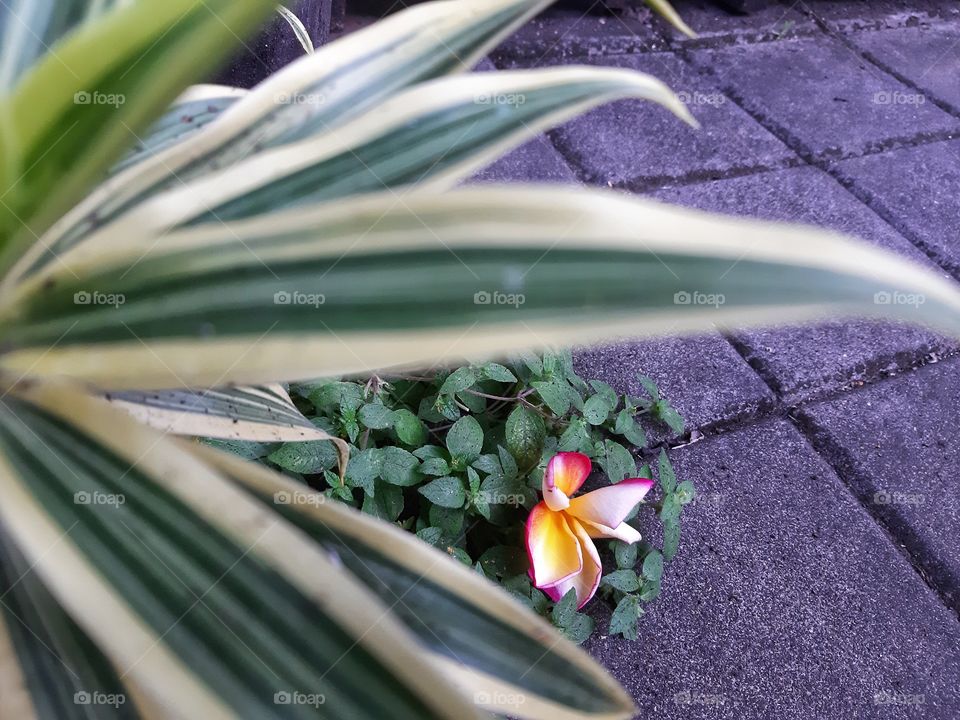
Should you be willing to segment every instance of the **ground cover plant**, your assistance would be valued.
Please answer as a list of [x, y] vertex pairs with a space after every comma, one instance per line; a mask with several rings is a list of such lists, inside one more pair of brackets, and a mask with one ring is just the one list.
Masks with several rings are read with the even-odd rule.
[[[35, 0], [4, 5], [0, 90], [0, 481], [0, 654], [4, 709], [17, 717], [236, 717], [469, 718], [495, 712], [534, 718], [629, 717], [633, 702], [605, 671], [528, 608], [455, 558], [391, 524], [335, 502], [266, 467], [174, 435], [261, 442], [331, 440], [349, 468], [346, 444], [306, 418], [278, 383], [491, 361], [510, 351], [577, 344], [625, 333], [669, 332], [842, 313], [891, 314], [960, 331], [960, 296], [935, 273], [829, 232], [699, 214], [612, 193], [555, 187], [455, 188], [459, 183], [513, 145], [596, 104], [619, 98], [651, 100], [692, 124], [688, 109], [658, 80], [639, 73], [595, 67], [461, 75], [546, 3], [539, 0], [461, 0], [420, 4], [318, 50], [251, 90], [194, 86], [275, 11], [273, 0]], [[583, 508], [617, 485], [580, 493], [581, 477], [561, 469], [541, 484], [544, 522], [585, 529]], [[874, 302], [882, 292], [922, 293], [927, 302], [913, 306]], [[677, 300], [722, 292], [723, 306]], [[555, 621], [569, 631], [570, 600], [562, 600]], [[558, 562], [551, 589], [573, 578]], [[524, 304], [481, 301], [521, 293]], [[592, 546], [580, 536], [564, 558]], [[636, 614], [635, 599], [619, 615]]]
[[[559, 453], [580, 453], [596, 463], [601, 486], [655, 475], [648, 462], [639, 465], [630, 450], [649, 448], [644, 426], [683, 433], [683, 421], [649, 378], [641, 377], [646, 396], [618, 395], [607, 383], [577, 376], [569, 351], [542, 355], [526, 354], [505, 363], [492, 362], [413, 375], [388, 372], [359, 380], [329, 379], [291, 385], [292, 400], [314, 426], [349, 443], [349, 463], [343, 476], [338, 473], [339, 450], [330, 440], [275, 443], [208, 441], [213, 445], [265, 463], [322, 492], [327, 499], [339, 501], [401, 527], [501, 585], [524, 604], [549, 620], [574, 642], [583, 642], [595, 628], [593, 618], [575, 611], [586, 604], [597, 588], [578, 600], [575, 590], [561, 603], [533, 584], [525, 543], [525, 525], [541, 497], [540, 491], [548, 464]], [[641, 602], [652, 602], [659, 595], [664, 561], [672, 560], [679, 546], [681, 509], [695, 498], [691, 482], [678, 482], [663, 450], [655, 464], [660, 480], [656, 502], [638, 503], [624, 519], [639, 527], [660, 520], [656, 535], [663, 538], [662, 548], [633, 538], [604, 538], [608, 571], [599, 583], [600, 593], [616, 611], [607, 631], [636, 639]], [[275, 500], [282, 504], [317, 498], [281, 492]]]

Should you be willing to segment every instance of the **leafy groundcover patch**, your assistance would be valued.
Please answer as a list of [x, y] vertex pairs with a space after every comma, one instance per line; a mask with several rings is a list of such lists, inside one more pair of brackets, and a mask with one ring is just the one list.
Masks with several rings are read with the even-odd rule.
[[275, 443], [205, 441], [275, 467], [322, 492], [324, 496], [399, 525], [501, 585], [527, 605], [550, 620], [570, 639], [580, 644], [595, 630], [594, 618], [576, 611], [576, 596], [572, 590], [557, 603], [531, 584], [523, 532], [529, 511], [538, 503], [545, 466], [558, 451], [581, 452], [592, 459], [595, 473], [588, 483], [592, 488], [634, 477], [658, 478], [657, 489], [626, 518], [645, 538], [634, 545], [611, 539], [602, 549], [605, 569], [598, 596], [613, 609], [608, 631], [635, 640], [643, 605], [658, 598], [665, 564], [675, 557], [679, 544], [681, 511], [696, 495], [692, 482], [679, 482], [665, 453], [639, 466], [629, 447], [650, 455], [646, 430], [658, 422], [682, 433], [683, 421], [649, 378], [639, 377], [646, 396], [619, 395], [606, 383], [577, 376], [569, 352], [542, 355], [522, 354], [502, 364], [494, 362], [435, 372], [377, 375], [363, 379], [324, 379], [292, 385], [288, 390], [298, 407], [316, 426], [349, 442], [352, 453], [343, 479], [337, 473], [337, 450], [330, 441]]

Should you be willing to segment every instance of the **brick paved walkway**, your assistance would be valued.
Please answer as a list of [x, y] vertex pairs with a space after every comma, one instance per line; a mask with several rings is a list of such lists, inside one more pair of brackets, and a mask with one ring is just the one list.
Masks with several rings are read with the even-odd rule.
[[[657, 341], [628, 341], [579, 353], [582, 371], [636, 392], [636, 370], [652, 375], [703, 440], [673, 450], [673, 460], [704, 494], [686, 518], [681, 555], [670, 569], [664, 593], [644, 618], [640, 643], [596, 637], [589, 647], [633, 693], [645, 718], [959, 718], [960, 714], [960, 437], [960, 347], [923, 329], [870, 322], [834, 322], [818, 326]], [[629, 101], [605, 106], [519, 149], [480, 175], [483, 180], [541, 180], [617, 187], [680, 204], [723, 212], [823, 224], [918, 260], [960, 280], [960, 2], [835, 2], [809, 0], [772, 6], [746, 18], [726, 15], [704, 2], [675, 3], [702, 37], [687, 41], [658, 23], [557, 10], [527, 26], [491, 57], [499, 69], [577, 63], [635, 68], [655, 74], [683, 94], [705, 127], [696, 133], [653, 106]], [[663, 438], [672, 447], [688, 438]]]

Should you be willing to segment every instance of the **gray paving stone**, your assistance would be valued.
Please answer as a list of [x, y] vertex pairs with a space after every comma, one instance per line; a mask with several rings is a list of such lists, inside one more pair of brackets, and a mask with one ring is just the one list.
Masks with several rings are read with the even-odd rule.
[[[684, 417], [688, 429], [707, 429], [736, 418], [750, 418], [769, 411], [775, 406], [775, 398], [763, 382], [723, 338], [716, 334], [656, 340], [629, 340], [579, 351], [575, 356], [575, 366], [583, 378], [604, 380], [620, 392], [643, 396], [645, 392], [637, 379], [638, 372], [651, 377], [658, 385], [663, 395]], [[649, 434], [652, 441], [665, 439], [670, 431], [659, 427]]]
[[567, 62], [586, 56], [649, 52], [666, 48], [667, 42], [650, 22], [611, 14], [591, 14], [586, 11], [594, 3], [585, 3], [583, 9], [553, 8], [530, 21], [491, 53], [498, 64], [520, 60], [533, 65]]
[[932, 97], [950, 104], [956, 112], [960, 111], [960, 22], [931, 26], [902, 28], [877, 32], [860, 33], [851, 37], [852, 42], [864, 52], [914, 84]]
[[960, 130], [960, 121], [930, 103], [913, 102], [915, 92], [861, 57], [839, 40], [822, 36], [812, 38], [787, 40], [776, 43], [736, 46], [720, 50], [697, 50], [692, 54], [696, 64], [712, 70], [722, 88], [737, 98], [755, 115], [783, 130], [813, 152], [829, 158], [849, 157], [898, 145], [916, 137], [938, 137]]
[[859, 188], [867, 192], [873, 205], [892, 219], [905, 234], [933, 255], [940, 264], [960, 277], [960, 141], [949, 141], [898, 150], [837, 163], [836, 169]]
[[[641, 711], [638, 717], [758, 720], [856, 720], [896, 718], [951, 720], [960, 716], [960, 625], [791, 424], [775, 420], [673, 451], [672, 456], [680, 478], [693, 480], [702, 496], [684, 512], [680, 554], [666, 569], [662, 594], [641, 619], [639, 642], [595, 635], [587, 647], [631, 692]], [[606, 615], [600, 611], [598, 627], [606, 628]]]
[[587, 64], [629, 68], [654, 75], [666, 83], [686, 101], [703, 128], [694, 130], [659, 106], [635, 100], [615, 102], [598, 108], [553, 131], [561, 151], [580, 170], [582, 179], [601, 185], [660, 182], [693, 174], [711, 175], [741, 167], [774, 166], [795, 160], [794, 154], [684, 62], [671, 53], [652, 53], [643, 55], [588, 60]]
[[[882, 375], [895, 373], [933, 355], [941, 355], [958, 349], [956, 343], [925, 329], [901, 324], [838, 320], [809, 326], [740, 332], [736, 334], [738, 344], [749, 360], [772, 384], [786, 404], [795, 404], [821, 393], [855, 385]], [[653, 196], [671, 203], [712, 211], [819, 225], [843, 232], [932, 266], [924, 255], [826, 173], [811, 167], [805, 167], [660, 190]]]
[[960, 497], [957, 490], [957, 476], [960, 465], [960, 438], [956, 430], [960, 405], [960, 361], [953, 360], [929, 366], [899, 378], [826, 402], [803, 407], [801, 416], [837, 460], [839, 468], [864, 501], [885, 523], [930, 577], [955, 612], [960, 615]]
[[854, 33], [860, 31], [923, 25], [947, 19], [960, 17], [960, 7], [952, 0], [912, 0], [908, 3], [901, 0], [848, 0], [841, 2], [834, 0], [804, 0], [802, 6], [805, 11], [812, 13], [826, 24], [829, 28], [846, 33]]

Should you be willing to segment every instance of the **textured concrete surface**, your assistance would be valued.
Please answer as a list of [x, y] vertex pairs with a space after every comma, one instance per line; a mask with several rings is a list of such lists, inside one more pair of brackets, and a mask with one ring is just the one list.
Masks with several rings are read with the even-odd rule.
[[960, 140], [907, 148], [839, 163], [836, 168], [839, 175], [850, 182], [853, 188], [865, 194], [865, 199], [919, 246], [929, 252], [942, 265], [960, 277]]
[[667, 570], [663, 593], [642, 618], [640, 642], [597, 636], [587, 646], [633, 694], [643, 718], [756, 718], [785, 720], [902, 718], [953, 719], [960, 704], [960, 626], [832, 471], [788, 422], [773, 421], [673, 451], [672, 457], [680, 476], [694, 480], [702, 497], [684, 514], [682, 552]]
[[906, 376], [803, 409], [801, 417], [826, 453], [834, 455], [840, 472], [853, 487], [863, 503], [888, 526], [922, 568], [925, 576], [960, 617], [960, 494], [957, 486], [960, 467], [960, 436], [957, 432], [957, 410], [960, 406], [960, 361], [954, 360], [926, 367]]
[[851, 37], [852, 43], [872, 59], [888, 68], [919, 88], [930, 101], [940, 100], [950, 105], [954, 112], [960, 111], [960, 48], [957, 42], [956, 26], [951, 24], [938, 25], [856, 34]]
[[823, 35], [812, 38], [788, 39], [781, 42], [736, 46], [718, 50], [700, 50], [692, 54], [696, 63], [713, 74], [724, 90], [735, 97], [755, 115], [780, 128], [818, 155], [833, 158], [854, 156], [870, 150], [879, 150], [908, 141], [918, 135], [918, 128], [927, 137], [941, 137], [951, 132], [960, 133], [960, 121], [922, 99], [922, 94], [864, 60], [838, 39]]

